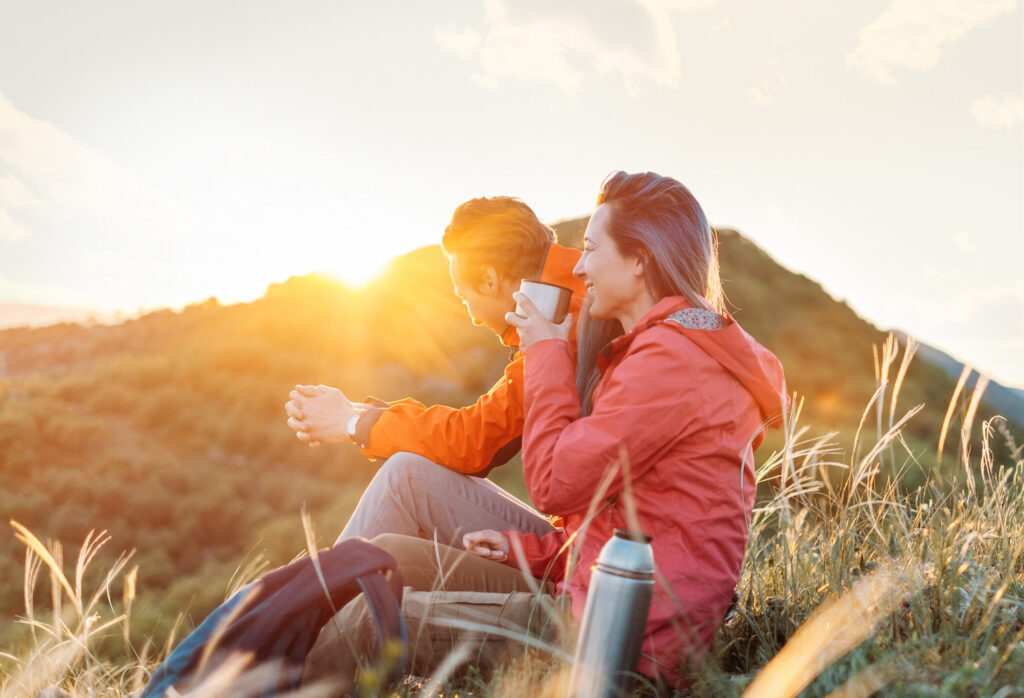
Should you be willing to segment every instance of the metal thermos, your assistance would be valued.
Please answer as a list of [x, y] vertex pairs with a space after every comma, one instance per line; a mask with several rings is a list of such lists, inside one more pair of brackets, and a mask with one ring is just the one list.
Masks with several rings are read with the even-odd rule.
[[573, 698], [601, 698], [626, 695], [635, 673], [647, 622], [654, 585], [654, 560], [649, 536], [618, 529], [603, 547], [593, 568], [576, 650], [569, 694]]

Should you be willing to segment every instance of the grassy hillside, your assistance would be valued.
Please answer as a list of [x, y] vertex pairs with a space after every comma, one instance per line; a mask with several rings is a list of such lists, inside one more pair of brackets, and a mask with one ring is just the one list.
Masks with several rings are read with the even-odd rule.
[[[91, 529], [108, 531], [113, 538], [95, 568], [122, 549], [137, 549], [138, 594], [131, 631], [138, 637], [166, 637], [180, 610], [198, 620], [223, 598], [231, 575], [245, 556], [262, 555], [269, 565], [283, 564], [304, 548], [300, 512], [305, 506], [324, 545], [337, 533], [374, 469], [350, 445], [311, 450], [298, 443], [284, 424], [283, 403], [295, 382], [337, 385], [356, 400], [372, 394], [387, 400], [411, 395], [430, 403], [467, 404], [497, 380], [508, 353], [486, 329], [473, 327], [453, 294], [441, 250], [428, 246], [397, 259], [386, 275], [358, 293], [314, 277], [295, 278], [270, 287], [263, 298], [248, 304], [222, 306], [212, 300], [178, 312], [160, 311], [114, 326], [69, 325], [0, 331], [6, 374], [0, 382], [0, 515], [20, 522], [42, 537], [76, 546]], [[876, 387], [870, 349], [885, 337], [807, 278], [786, 271], [736, 232], [720, 231], [722, 270], [734, 314], [747, 330], [783, 358], [791, 389], [810, 398], [800, 421], [814, 432], [840, 431], [839, 445], [849, 450], [864, 408]], [[914, 362], [902, 386], [900, 408], [925, 401], [925, 410], [903, 435], [924, 466], [929, 466], [955, 379], [923, 362]], [[0, 647], [16, 647], [24, 631], [12, 621], [22, 608], [23, 547], [7, 534], [0, 539]], [[497, 471], [494, 478], [523, 496], [516, 463]], [[559, 234], [571, 245], [583, 229], [580, 220], [558, 225]], [[952, 428], [958, 429], [969, 395], [962, 396]], [[924, 469], [911, 466], [906, 477], [912, 480]], [[992, 413], [983, 409], [976, 424]], [[895, 379], [898, 361], [888, 372]], [[874, 411], [867, 422], [875, 430]]]
[[[442, 401], [466, 402], [487, 389], [501, 370], [506, 354], [484, 330], [471, 326], [442, 273], [444, 262], [438, 249], [425, 249], [398, 260], [389, 274], [360, 295], [315, 278], [294, 279], [271, 287], [263, 298], [251, 304], [223, 307], [211, 301], [176, 312], [162, 311], [115, 326], [62, 325], [0, 332], [7, 374], [0, 382], [0, 515], [21, 522], [42, 536], [70, 543], [81, 541], [90, 529], [107, 529], [118, 549], [138, 548], [140, 634], [166, 635], [178, 611], [189, 608], [197, 618], [222, 599], [227, 581], [247, 550], [262, 551], [272, 565], [283, 564], [304, 547], [299, 513], [305, 504], [325, 544], [336, 535], [374, 469], [352, 446], [311, 450], [297, 442], [284, 424], [283, 402], [296, 382], [340, 385], [358, 400], [372, 393], [391, 399], [411, 394]], [[0, 644], [4, 647], [15, 614], [21, 609], [22, 557], [19, 545], [6, 533], [0, 541]]]
[[[910, 493], [878, 476], [879, 469], [900, 456], [886, 446], [899, 440], [899, 425], [860, 458], [851, 460], [833, 487], [823, 487], [816, 466], [831, 456], [828, 436], [795, 443], [800, 424], [791, 420], [787, 442], [791, 447], [760, 468], [778, 467], [789, 474], [754, 510], [736, 610], [721, 626], [708, 656], [688, 669], [692, 684], [684, 693], [646, 684], [630, 698], [773, 698], [859, 696], [1018, 696], [1024, 681], [1024, 538], [1014, 534], [1024, 523], [1024, 465], [1020, 447], [1008, 441], [1016, 460], [996, 464], [984, 448], [974, 461], [962, 453], [957, 466], [978, 475], [952, 484], [930, 471], [927, 484]], [[31, 648], [0, 656], [0, 696], [35, 696], [41, 688], [57, 684], [73, 696], [133, 696], [145, 683], [151, 669], [168, 652], [140, 646], [129, 631], [138, 624], [133, 602], [136, 570], [125, 572], [130, 561], [119, 559], [84, 586], [69, 572], [71, 559], [63, 563], [60, 545], [40, 543], [28, 530], [17, 531], [29, 551], [25, 567], [49, 576], [54, 592], [49, 602], [28, 613], [35, 639]], [[451, 655], [431, 677], [407, 676], [392, 694], [400, 698], [429, 694], [506, 698], [563, 696], [571, 668], [566, 651], [530, 636], [531, 648], [490, 675]], [[188, 695], [258, 695], [265, 682], [259, 667], [222, 667]], [[95, 570], [88, 561], [104, 540], [93, 539], [82, 546], [78, 569]], [[379, 672], [367, 674], [367, 695], [379, 695], [372, 687]], [[302, 695], [320, 695], [317, 686], [303, 686]], [[241, 576], [248, 579], [256, 572], [249, 566]]]

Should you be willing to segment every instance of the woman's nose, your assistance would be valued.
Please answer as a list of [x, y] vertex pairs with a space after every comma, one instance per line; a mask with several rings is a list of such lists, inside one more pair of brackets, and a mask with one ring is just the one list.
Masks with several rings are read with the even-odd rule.
[[578, 278], [583, 278], [585, 275], [583, 260], [582, 256], [574, 267], [572, 271], [573, 275]]

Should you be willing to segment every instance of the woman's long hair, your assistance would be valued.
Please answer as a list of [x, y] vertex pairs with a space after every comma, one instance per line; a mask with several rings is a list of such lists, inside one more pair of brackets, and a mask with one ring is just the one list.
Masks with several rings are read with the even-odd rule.
[[[655, 300], [674, 295], [684, 296], [695, 307], [724, 312], [724, 299], [719, 273], [716, 238], [700, 205], [689, 190], [677, 180], [650, 172], [630, 174], [619, 171], [608, 176], [602, 184], [597, 203], [610, 205], [609, 235], [621, 254], [638, 257], [643, 265], [647, 287]], [[591, 413], [594, 390], [600, 377], [597, 365], [598, 355], [605, 346], [624, 331], [617, 319], [599, 320], [589, 316], [589, 303], [584, 305], [577, 334], [578, 353], [577, 386], [581, 403], [581, 417]]]

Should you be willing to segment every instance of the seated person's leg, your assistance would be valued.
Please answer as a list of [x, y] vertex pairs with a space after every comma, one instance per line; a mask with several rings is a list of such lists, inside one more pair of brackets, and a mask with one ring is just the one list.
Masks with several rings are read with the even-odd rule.
[[371, 542], [394, 556], [402, 573], [404, 585], [420, 591], [467, 591], [493, 593], [532, 592], [554, 593], [554, 584], [549, 581], [525, 577], [522, 571], [505, 564], [486, 559], [464, 550], [421, 538], [394, 534], [384, 534], [374, 538]]
[[[407, 671], [418, 676], [429, 677], [448, 656], [457, 655], [461, 666], [471, 664], [486, 672], [508, 658], [521, 652], [525, 645], [506, 636], [486, 632], [488, 628], [499, 628], [515, 635], [539, 635], [544, 641], [553, 642], [558, 632], [551, 617], [567, 610], [550, 595], [552, 584], [539, 580], [526, 580], [520, 572], [506, 565], [419, 538], [394, 535], [378, 536], [372, 541], [396, 557], [406, 585], [402, 607], [409, 639], [409, 658]], [[306, 660], [303, 683], [319, 679], [334, 680], [341, 682], [341, 694], [354, 689], [354, 677], [358, 666], [372, 665], [376, 654], [376, 634], [365, 598], [357, 597], [328, 622]], [[539, 596], [531, 592], [531, 588], [542, 588], [548, 592]], [[475, 626], [471, 628], [451, 626], [451, 622]]]
[[461, 548], [461, 538], [464, 533], [486, 529], [527, 531], [542, 535], [553, 530], [546, 518], [490, 481], [458, 473], [443, 467], [421, 456], [409, 453], [397, 453], [384, 463], [364, 493], [338, 540], [357, 536], [371, 538], [386, 532], [435, 539], [442, 543]]

